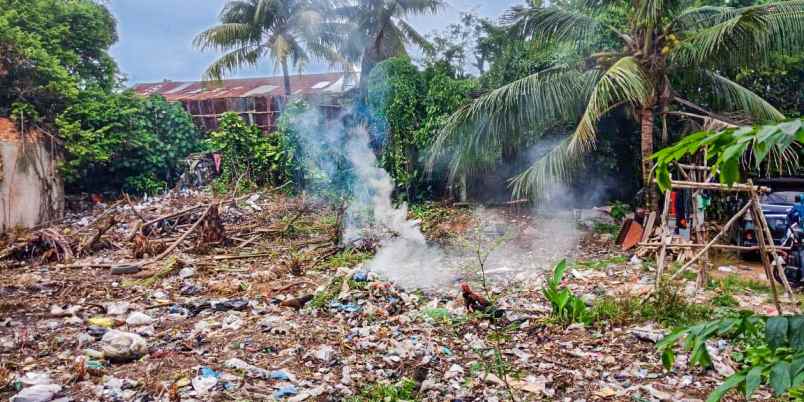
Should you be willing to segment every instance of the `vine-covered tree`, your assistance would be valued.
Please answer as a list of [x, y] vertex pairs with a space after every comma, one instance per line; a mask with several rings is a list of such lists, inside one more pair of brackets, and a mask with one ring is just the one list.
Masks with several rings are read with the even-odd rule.
[[[543, 190], [548, 183], [566, 180], [588, 152], [595, 148], [599, 119], [616, 109], [627, 106], [640, 124], [643, 181], [649, 186], [655, 127], [659, 125], [662, 142], [668, 138], [668, 117], [693, 119], [706, 125], [732, 126], [736, 123], [735, 114], [754, 121], [777, 121], [785, 116], [761, 97], [721, 74], [722, 70], [767, 62], [774, 53], [800, 51], [804, 42], [804, 2], [797, 0], [735, 8], [711, 6], [695, 7], [695, 2], [683, 0], [602, 0], [513, 8], [508, 16], [512, 32], [539, 45], [568, 44], [585, 52], [586, 57], [578, 63], [556, 65], [492, 91], [457, 112], [434, 144], [434, 157], [454, 149], [452, 173], [482, 168], [501, 157], [505, 149], [517, 148], [563, 123], [572, 125], [569, 135], [512, 180], [513, 192], [518, 195], [533, 195]], [[706, 106], [693, 102], [703, 94], [710, 94]]]

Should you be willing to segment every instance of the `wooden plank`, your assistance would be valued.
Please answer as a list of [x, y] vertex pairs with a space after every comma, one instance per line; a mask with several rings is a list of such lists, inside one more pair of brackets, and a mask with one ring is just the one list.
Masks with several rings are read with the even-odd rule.
[[656, 217], [656, 212], [652, 211], [647, 218], [642, 237], [641, 242], [647, 242], [652, 234], [654, 228]]

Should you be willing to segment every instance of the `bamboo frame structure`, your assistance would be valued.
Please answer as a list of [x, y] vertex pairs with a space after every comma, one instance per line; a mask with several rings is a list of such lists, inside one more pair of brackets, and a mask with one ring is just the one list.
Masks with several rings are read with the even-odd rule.
[[[677, 271], [670, 278], [671, 282], [697, 262], [699, 262], [699, 269], [696, 282], [699, 289], [706, 285], [707, 279], [707, 269], [708, 253], [709, 249], [758, 250], [761, 256], [765, 275], [770, 284], [774, 303], [778, 314], [783, 314], [773, 273], [774, 268], [781, 280], [788, 296], [792, 298], [792, 290], [785, 276], [777, 251], [788, 249], [774, 245], [771, 233], [761, 208], [758, 194], [770, 192], [767, 187], [755, 186], [750, 180], [744, 184], [734, 184], [730, 186], [711, 182], [713, 176], [710, 168], [705, 166], [676, 164], [680, 174], [687, 180], [681, 181], [671, 180], [671, 186], [666, 193], [658, 230], [660, 242], [649, 242], [650, 233], [645, 235], [639, 245], [641, 247], [657, 249], [656, 258], [657, 273], [655, 284], [655, 291], [661, 287], [665, 269], [665, 260], [668, 250], [689, 249], [701, 249]], [[694, 189], [693, 197], [694, 201], [701, 191], [744, 192], [748, 194], [749, 200], [721, 229], [711, 240], [706, 239], [706, 233], [697, 213], [693, 215], [693, 222], [690, 232], [692, 243], [684, 244], [671, 244], [672, 237], [669, 226], [669, 207], [671, 199], [670, 194], [673, 189]], [[744, 214], [751, 214], [757, 239], [757, 246], [747, 247], [716, 244]]]

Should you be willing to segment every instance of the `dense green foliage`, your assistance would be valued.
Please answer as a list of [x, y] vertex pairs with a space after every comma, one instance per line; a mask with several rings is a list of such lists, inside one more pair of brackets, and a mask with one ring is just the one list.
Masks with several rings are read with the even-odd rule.
[[[683, 132], [685, 125], [673, 125], [677, 121], [698, 125], [732, 125], [737, 121], [780, 121], [785, 115], [761, 97], [723, 74], [750, 66], [768, 66], [779, 54], [796, 54], [804, 45], [801, 3], [788, 1], [743, 7], [703, 7], [695, 1], [645, 2], [624, 0], [607, 2], [566, 2], [538, 4], [514, 8], [508, 16], [513, 40], [525, 44], [522, 48], [500, 46], [503, 51], [518, 51], [514, 62], [523, 61], [520, 73], [534, 67], [530, 56], [539, 48], [548, 49], [543, 61], [548, 65], [533, 74], [493, 90], [455, 113], [434, 144], [434, 156], [449, 155], [452, 159], [452, 174], [485, 170], [502, 160], [511, 159], [506, 149], [525, 150], [523, 145], [540, 140], [549, 147], [510, 180], [516, 195], [544, 195], [557, 182], [567, 182], [584, 162], [584, 156], [596, 148], [603, 118], [624, 108], [630, 112], [624, 115], [640, 123], [640, 129], [631, 133], [640, 140], [642, 181], [650, 189], [651, 156], [656, 136], [663, 142], [670, 136], [670, 131]], [[551, 139], [556, 133], [563, 133], [561, 142]], [[708, 101], [701, 106], [694, 102], [700, 99]]]
[[258, 186], [270, 184], [278, 186], [284, 184], [291, 176], [290, 162], [292, 155], [287, 151], [283, 137], [280, 133], [264, 135], [259, 127], [245, 123], [237, 113], [228, 112], [221, 117], [218, 130], [209, 134], [209, 138], [205, 142], [208, 150], [222, 154], [222, 173], [220, 179], [223, 183], [236, 186], [238, 190]]
[[169, 103], [159, 96], [144, 98], [129, 91], [119, 94], [109, 94], [99, 88], [82, 92], [72, 106], [68, 107], [55, 121], [65, 144], [66, 160], [61, 168], [69, 191], [108, 191], [155, 192], [176, 180], [180, 161], [199, 147], [199, 136], [190, 116], [177, 104]]
[[436, 134], [444, 125], [449, 115], [467, 100], [469, 93], [477, 86], [474, 80], [460, 80], [451, 76], [448, 66], [439, 63], [420, 72], [407, 57], [389, 59], [377, 65], [369, 77], [368, 87], [369, 91], [368, 104], [373, 117], [375, 130], [385, 134], [382, 158], [382, 163], [395, 180], [397, 185], [410, 200], [420, 198], [429, 189], [422, 161], [424, 152], [430, 145]]
[[675, 345], [683, 340], [683, 350], [690, 352], [689, 365], [705, 368], [713, 367], [712, 358], [706, 346], [707, 341], [715, 337], [730, 339], [737, 347], [738, 351], [732, 355], [741, 369], [728, 378], [708, 396], [707, 402], [718, 402], [731, 390], [737, 388], [749, 399], [761, 384], [768, 384], [777, 396], [787, 393], [794, 397], [804, 395], [804, 316], [777, 316], [773, 317], [757, 316], [750, 312], [743, 312], [736, 316], [724, 318], [678, 329], [657, 343], [657, 348], [662, 354], [664, 367], [671, 370], [675, 363]]
[[0, 115], [10, 114], [13, 106], [16, 118], [20, 118], [19, 111], [27, 111], [23, 119], [37, 121], [40, 117], [49, 121], [76, 99], [81, 89], [90, 86], [97, 86], [109, 91], [117, 82], [117, 65], [107, 52], [110, 46], [117, 41], [116, 22], [106, 7], [90, 0], [0, 0]]
[[656, 152], [652, 158], [656, 161], [655, 174], [660, 188], [664, 190], [670, 188], [670, 169], [673, 164], [687, 157], [705, 150], [709, 163], [714, 172], [719, 172], [720, 183], [731, 185], [741, 179], [744, 166], [749, 169], [765, 166], [765, 170], [775, 171], [780, 174], [785, 173], [786, 160], [790, 155], [792, 145], [804, 143], [804, 120], [794, 119], [781, 123], [764, 125], [729, 128], [716, 133], [704, 131], [689, 135], [673, 145]]

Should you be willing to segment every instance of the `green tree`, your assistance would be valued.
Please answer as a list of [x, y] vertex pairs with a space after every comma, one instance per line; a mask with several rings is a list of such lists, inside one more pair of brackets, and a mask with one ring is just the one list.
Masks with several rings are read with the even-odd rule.
[[80, 89], [90, 86], [97, 86], [109, 90], [117, 85], [117, 66], [108, 53], [109, 47], [117, 41], [116, 22], [106, 7], [91, 0], [0, 0], [0, 114], [9, 114], [14, 104], [31, 106], [27, 107], [18, 106], [16, 110], [27, 110], [31, 113], [51, 120], [76, 98]]
[[333, 62], [339, 61], [340, 57], [332, 48], [335, 38], [334, 34], [328, 31], [324, 18], [331, 7], [326, 0], [228, 0], [219, 17], [221, 24], [211, 28], [199, 34], [194, 41], [195, 46], [201, 49], [212, 49], [226, 53], [206, 69], [205, 78], [219, 80], [226, 74], [244, 66], [256, 66], [262, 57], [267, 55], [280, 66], [284, 79], [284, 89], [287, 96], [291, 96], [290, 77], [290, 64], [301, 70], [305, 64], [313, 58], [324, 59]]
[[414, 44], [424, 49], [429, 49], [432, 45], [404, 19], [412, 15], [420, 15], [438, 12], [444, 5], [443, 0], [356, 0], [335, 9], [334, 14], [340, 27], [338, 31], [341, 35], [338, 48], [341, 54], [351, 62], [361, 61], [361, 87], [367, 88], [370, 73], [376, 64], [387, 59], [407, 55], [405, 44]]
[[445, 63], [436, 64], [427, 68], [424, 72], [420, 72], [407, 57], [387, 59], [377, 65], [368, 77], [368, 103], [375, 119], [375, 130], [384, 134], [385, 140], [381, 159], [385, 168], [395, 180], [397, 187], [403, 191], [408, 200], [414, 200], [421, 197], [429, 184], [424, 174], [424, 168], [421, 156], [430, 145], [439, 129], [446, 123], [448, 116], [466, 102], [469, 93], [477, 86], [475, 80], [460, 80], [453, 77], [451, 67]]
[[[531, 195], [541, 192], [548, 183], [566, 180], [597, 142], [597, 125], [602, 117], [621, 106], [631, 109], [640, 126], [643, 183], [649, 187], [655, 128], [659, 124], [662, 142], [668, 138], [668, 117], [677, 117], [728, 126], [736, 124], [730, 116], [735, 112], [755, 121], [782, 120], [783, 114], [759, 96], [719, 73], [730, 68], [769, 62], [772, 53], [800, 51], [804, 39], [804, 3], [792, 1], [745, 7], [696, 7], [695, 2], [680, 0], [605, 0], [607, 1], [559, 3], [547, 6], [518, 7], [511, 10], [509, 18], [513, 32], [538, 44], [570, 45], [583, 51], [586, 56], [582, 62], [551, 67], [492, 91], [457, 112], [434, 144], [434, 158], [449, 149], [458, 151], [451, 173], [479, 168], [491, 160], [498, 160], [505, 149], [542, 136], [561, 122], [575, 125], [568, 136], [511, 181], [514, 194]], [[707, 108], [689, 100], [701, 93], [716, 93]]]
[[68, 191], [114, 191], [153, 192], [175, 181], [180, 163], [188, 154], [199, 149], [199, 135], [189, 115], [177, 104], [168, 102], [158, 96], [144, 98], [130, 91], [119, 94], [110, 94], [98, 88], [91, 88], [79, 95], [75, 103], [58, 116], [56, 124], [63, 139], [66, 153], [62, 170]]
[[229, 112], [221, 117], [218, 130], [211, 133], [206, 141], [206, 145], [209, 150], [220, 153], [222, 157], [222, 174], [221, 178], [224, 184], [235, 185], [238, 189], [268, 184], [281, 185], [284, 181], [292, 179], [293, 172], [291, 166], [293, 156], [292, 151], [285, 143], [280, 133], [273, 133], [265, 137], [259, 127], [245, 123], [237, 113]]

